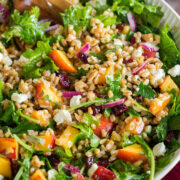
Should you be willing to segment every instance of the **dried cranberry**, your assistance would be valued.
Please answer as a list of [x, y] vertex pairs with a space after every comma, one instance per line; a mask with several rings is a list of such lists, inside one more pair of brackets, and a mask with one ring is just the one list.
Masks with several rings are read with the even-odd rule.
[[136, 38], [133, 36], [132, 35], [131, 43], [133, 46], [136, 42]]
[[123, 24], [119, 24], [118, 23], [117, 28], [119, 31], [120, 32], [124, 29], [124, 25]]
[[94, 162], [94, 156], [89, 156], [91, 157], [86, 157], [85, 162], [86, 160], [86, 167], [89, 169], [92, 165]]
[[80, 108], [83, 112], [87, 112], [88, 111], [88, 107], [82, 107]]
[[111, 162], [106, 159], [107, 160], [101, 160], [97, 161], [98, 166], [102, 166], [107, 167]]
[[136, 95], [135, 100], [140, 103], [143, 101], [143, 97], [141, 96], [137, 96]]
[[104, 94], [102, 94], [98, 92], [95, 92], [96, 96], [99, 98], [105, 98], [107, 96]]
[[166, 142], [170, 143], [172, 138], [175, 138], [176, 135], [175, 135], [174, 131], [170, 131], [170, 133], [169, 131], [165, 139]]
[[85, 53], [80, 52], [78, 55], [78, 58], [82, 60], [81, 61], [85, 62], [83, 63], [88, 63], [88, 61], [89, 55]]
[[123, 62], [127, 64], [128, 63], [132, 63], [133, 61], [134, 60], [130, 58], [129, 60], [125, 60], [124, 58]]
[[65, 89], [69, 89], [71, 84], [70, 80], [69, 79], [66, 75], [60, 74], [59, 75], [59, 82], [62, 88]]
[[93, 105], [91, 107], [93, 111], [93, 116], [97, 115], [98, 114], [102, 111], [102, 107], [101, 106], [97, 106]]
[[11, 167], [13, 176], [15, 176], [17, 173], [20, 167], [20, 166], [16, 160], [10, 159], [11, 163]]
[[49, 161], [52, 166], [57, 166], [60, 162], [59, 157], [57, 155], [53, 154], [52, 155], [48, 157], [48, 159]]
[[125, 104], [121, 104], [121, 105], [116, 106], [112, 108], [113, 111], [116, 116], [123, 114], [123, 113], [129, 109]]

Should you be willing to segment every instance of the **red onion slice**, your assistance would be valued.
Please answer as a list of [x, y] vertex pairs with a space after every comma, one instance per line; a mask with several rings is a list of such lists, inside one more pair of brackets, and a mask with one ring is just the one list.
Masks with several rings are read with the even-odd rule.
[[66, 98], [72, 98], [74, 96], [81, 95], [82, 97], [82, 93], [81, 92], [71, 91], [66, 91], [68, 92], [63, 92], [63, 97]]
[[148, 61], [146, 61], [141, 67], [131, 74], [134, 75], [135, 75], [143, 69], [148, 63]]
[[148, 43], [145, 43], [141, 44], [142, 48], [151, 52], [158, 52], [159, 48], [158, 47], [151, 44], [147, 42]]
[[135, 20], [133, 16], [133, 13], [131, 12], [127, 14], [127, 18], [129, 22], [131, 29], [131, 30], [136, 31], [136, 24]]
[[86, 53], [90, 48], [90, 44], [88, 43], [85, 45], [84, 45], [82, 49], [78, 52], [76, 56], [79, 57], [79, 54], [82, 53]]
[[126, 98], [113, 102], [108, 103], [103, 105], [102, 107], [103, 109], [116, 106], [122, 104], [126, 101]]
[[65, 168], [72, 172], [73, 173], [80, 173], [80, 169], [78, 169], [78, 168], [73, 166], [69, 164], [67, 164], [63, 167]]
[[60, 25], [58, 24], [51, 26], [47, 29], [46, 28], [45, 32], [53, 31], [59, 28]]
[[1, 6], [0, 7], [0, 23], [2, 23], [7, 22], [8, 18], [8, 13], [6, 9]]

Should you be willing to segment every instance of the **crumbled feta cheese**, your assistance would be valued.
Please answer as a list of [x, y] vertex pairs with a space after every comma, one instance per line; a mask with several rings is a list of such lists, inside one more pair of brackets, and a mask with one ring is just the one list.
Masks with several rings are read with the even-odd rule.
[[56, 175], [58, 174], [56, 170], [54, 169], [50, 169], [52, 170], [48, 170], [48, 180], [56, 180]]
[[16, 102], [21, 103], [27, 100], [28, 100], [28, 95], [27, 94], [23, 94], [13, 93], [11, 97], [11, 101], [12, 100]]
[[114, 45], [119, 46], [123, 46], [123, 42], [119, 39], [114, 39]]
[[76, 106], [80, 104], [81, 95], [76, 95], [78, 96], [73, 96], [70, 101], [70, 107]]
[[141, 56], [142, 56], [143, 52], [143, 51], [142, 47], [137, 48], [139, 49], [134, 50], [133, 54], [132, 55], [133, 58], [137, 58]]
[[54, 117], [55, 122], [56, 120], [57, 125], [58, 125], [64, 122], [72, 122], [72, 118], [70, 113], [68, 112], [70, 111], [64, 110], [58, 110], [58, 111]]
[[180, 76], [180, 65], [178, 65], [180, 64], [176, 65], [167, 72], [173, 77]]
[[95, 162], [89, 169], [88, 172], [88, 176], [91, 177], [92, 177], [96, 170], [97, 170], [98, 166]]
[[10, 57], [6, 56], [5, 55], [3, 59], [5, 64], [9, 66], [12, 65], [12, 59], [11, 61]]
[[0, 53], [0, 61], [2, 61], [4, 56], [2, 55], [4, 54]]
[[24, 63], [28, 63], [30, 61], [22, 55], [21, 55], [19, 59], [20, 62]]
[[159, 81], [163, 79], [165, 77], [165, 73], [163, 69], [158, 69], [154, 75], [152, 81], [151, 79], [151, 83], [152, 83], [154, 87], [158, 86]]
[[163, 156], [165, 154], [166, 150], [166, 148], [163, 142], [161, 143], [156, 144], [153, 148], [153, 152], [154, 156], [159, 157], [159, 156]]

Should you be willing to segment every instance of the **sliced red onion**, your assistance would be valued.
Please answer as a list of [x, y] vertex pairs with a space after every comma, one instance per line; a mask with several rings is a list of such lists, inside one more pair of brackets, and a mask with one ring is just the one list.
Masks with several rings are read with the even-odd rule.
[[148, 63], [148, 61], [146, 61], [141, 67], [131, 74], [134, 75], [135, 75], [141, 71]]
[[86, 53], [90, 48], [90, 44], [88, 43], [84, 46], [83, 47], [79, 52], [78, 52], [76, 56], [79, 57], [79, 54], [82, 53]]
[[63, 92], [63, 97], [68, 98], [72, 98], [74, 96], [81, 95], [82, 97], [82, 93], [81, 92], [71, 91], [65, 91], [67, 92]]
[[0, 23], [3, 23], [7, 21], [8, 19], [8, 13], [6, 9], [4, 9], [1, 5], [0, 8]]
[[67, 164], [63, 167], [65, 168], [72, 172], [73, 173], [80, 173], [80, 169], [78, 169], [78, 168], [73, 166], [69, 164]]
[[38, 24], [46, 22], [48, 22], [52, 23], [54, 21], [48, 18], [47, 19], [43, 19], [38, 21]]
[[59, 28], [60, 25], [58, 24], [51, 26], [47, 29], [45, 30], [46, 32], [53, 31]]
[[148, 43], [145, 43], [141, 44], [142, 48], [151, 52], [158, 52], [159, 48], [158, 47], [151, 44], [147, 42]]
[[122, 104], [126, 101], [126, 98], [113, 102], [108, 103], [103, 105], [102, 107], [103, 109], [116, 106]]
[[135, 20], [133, 16], [133, 13], [131, 12], [127, 14], [127, 18], [129, 22], [131, 29], [131, 30], [136, 31], [136, 24]]

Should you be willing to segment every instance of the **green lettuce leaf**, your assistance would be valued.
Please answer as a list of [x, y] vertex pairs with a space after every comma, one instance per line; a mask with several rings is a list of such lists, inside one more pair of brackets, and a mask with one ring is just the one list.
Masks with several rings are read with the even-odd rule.
[[[23, 64], [23, 68], [21, 72], [21, 74], [26, 78], [24, 79], [35, 78], [41, 77], [42, 72], [46, 71], [44, 70], [49, 70], [52, 72], [58, 70], [58, 67], [56, 66], [51, 58], [47, 56], [51, 50], [51, 49], [48, 43], [46, 42], [39, 41], [38, 40], [36, 49], [32, 50], [33, 49], [27, 49], [23, 54], [23, 56], [30, 62], [27, 62], [24, 66]], [[41, 61], [42, 59], [42, 64], [40, 68], [39, 66], [38, 68], [37, 63]]]
[[115, 16], [111, 17], [110, 15], [99, 15], [101, 16], [96, 16], [95, 18], [100, 20], [104, 25], [105, 27], [113, 25], [116, 25], [117, 24], [116, 19], [117, 21], [117, 17]]
[[36, 45], [37, 40], [44, 39], [45, 37], [45, 31], [49, 26], [49, 22], [39, 23], [38, 24], [39, 13], [39, 9], [38, 7], [34, 7], [29, 11], [25, 11], [21, 16], [19, 12], [20, 11], [15, 10], [13, 14], [11, 16], [12, 20], [12, 24], [10, 25], [10, 29], [6, 32], [4, 34], [8, 41], [14, 37], [19, 37], [21, 41], [22, 40], [25, 40], [26, 43], [34, 45], [35, 43]]
[[82, 30], [83, 27], [89, 27], [90, 20], [91, 18], [92, 6], [83, 6], [73, 5], [75, 6], [70, 6], [70, 8], [65, 10], [65, 12], [61, 14], [63, 21], [64, 27], [65, 25], [66, 30], [68, 30], [68, 26], [71, 25], [75, 26], [74, 27], [74, 30], [77, 31]]
[[149, 99], [151, 99], [155, 98], [156, 93], [150, 86], [146, 85], [145, 85], [141, 82], [135, 92], [137, 94]]

